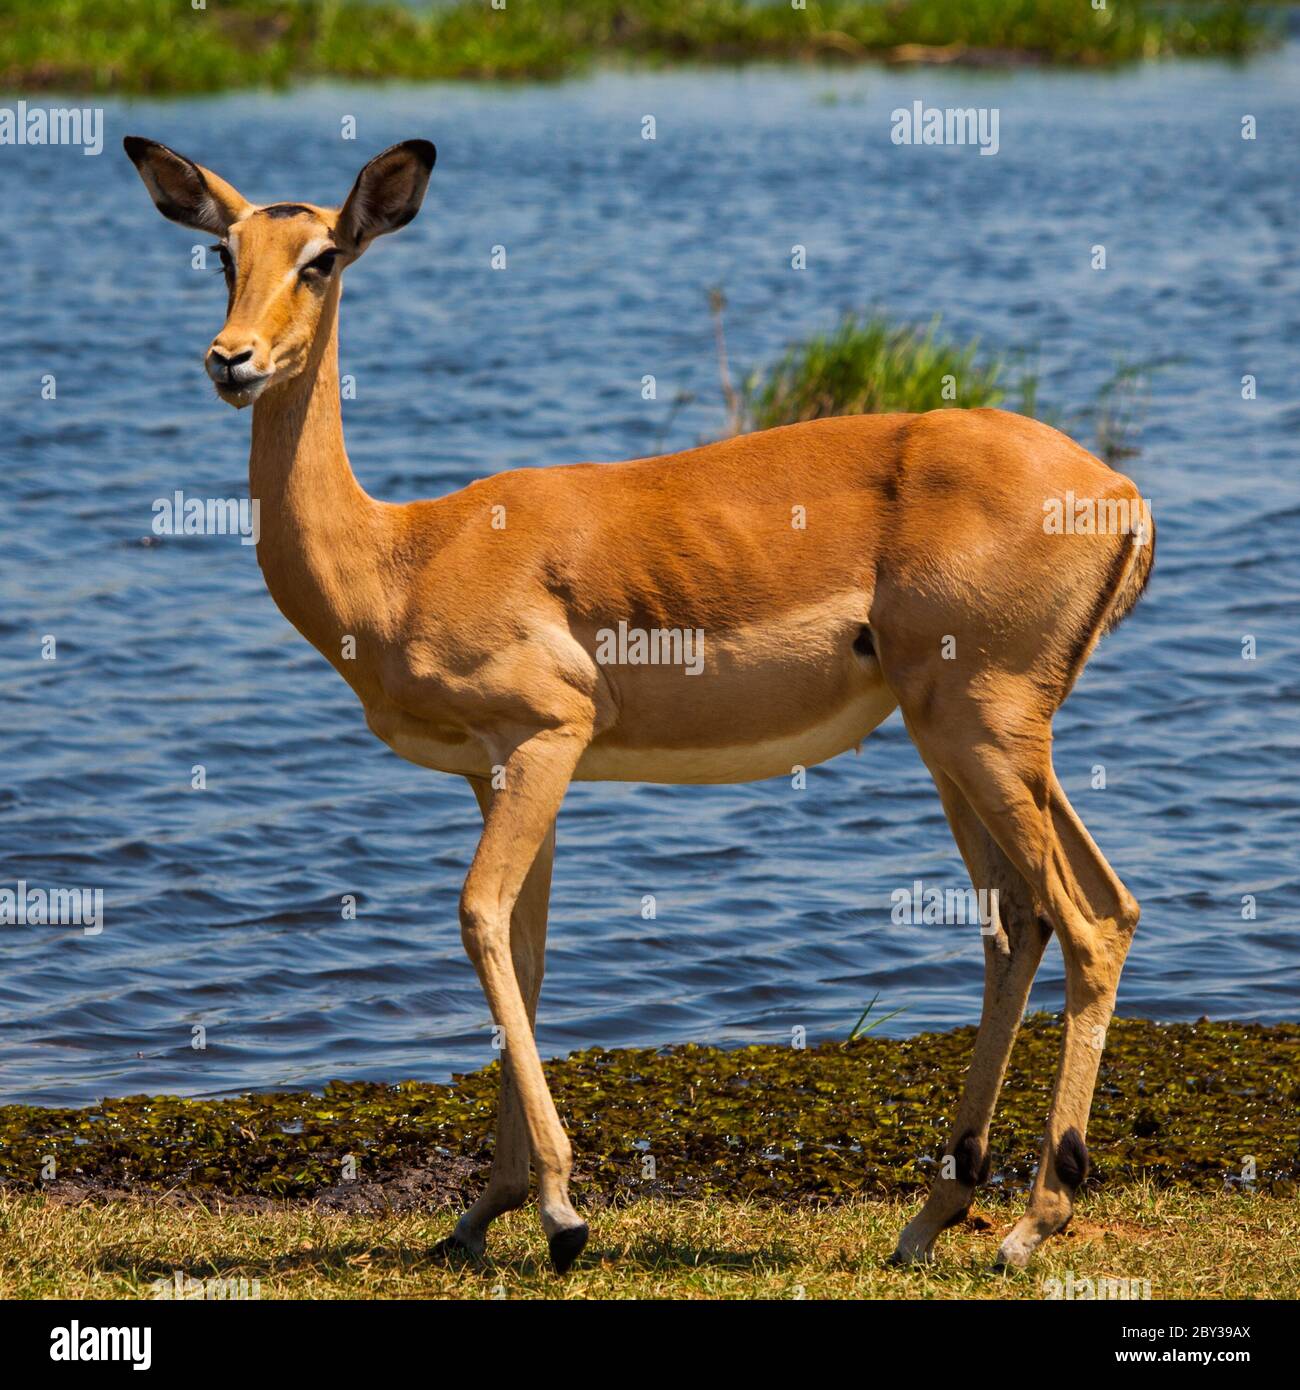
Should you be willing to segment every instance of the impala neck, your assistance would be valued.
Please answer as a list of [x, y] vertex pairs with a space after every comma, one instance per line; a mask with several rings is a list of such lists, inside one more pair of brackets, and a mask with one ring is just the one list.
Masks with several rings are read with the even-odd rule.
[[337, 343], [339, 287], [336, 283], [328, 296], [307, 365], [297, 376], [268, 390], [254, 403], [250, 460], [250, 496], [260, 502], [259, 562], [273, 598], [286, 617], [337, 665], [341, 636], [380, 623], [382, 615], [369, 611], [381, 558], [382, 506], [366, 495], [353, 474], [344, 445], [339, 387]]

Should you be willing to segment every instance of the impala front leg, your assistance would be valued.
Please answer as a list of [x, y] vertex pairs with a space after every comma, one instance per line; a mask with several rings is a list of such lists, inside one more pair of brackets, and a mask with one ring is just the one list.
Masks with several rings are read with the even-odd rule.
[[518, 978], [511, 943], [511, 917], [538, 854], [551, 835], [558, 809], [590, 734], [558, 729], [536, 734], [519, 743], [505, 761], [503, 784], [486, 809], [484, 830], [460, 899], [462, 938], [482, 984], [494, 1021], [503, 1030], [504, 1060], [538, 1173], [541, 1216], [555, 1270], [562, 1273], [571, 1265], [586, 1243], [589, 1228], [572, 1208], [567, 1191], [573, 1153], [547, 1086], [533, 1036], [531, 1015]]
[[[530, 1148], [524, 1115], [509, 1068], [502, 1065], [495, 1142], [490, 1176], [483, 1192], [461, 1217], [452, 1235], [439, 1243], [434, 1253], [449, 1257], [467, 1254], [481, 1256], [485, 1250], [487, 1228], [494, 1219], [525, 1204], [529, 1194]], [[553, 826], [535, 857], [511, 916], [511, 947], [516, 976], [525, 1002], [530, 1024], [534, 1026], [543, 973], [549, 897], [555, 838]], [[485, 822], [495, 795], [488, 780], [472, 777], [468, 779], [475, 794]]]

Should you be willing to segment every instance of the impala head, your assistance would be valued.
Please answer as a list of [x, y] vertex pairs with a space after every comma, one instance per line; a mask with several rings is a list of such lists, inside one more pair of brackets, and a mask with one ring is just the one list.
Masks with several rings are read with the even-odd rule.
[[340, 209], [295, 202], [253, 205], [221, 178], [160, 143], [128, 136], [123, 144], [160, 212], [167, 218], [216, 238], [228, 293], [226, 322], [207, 350], [205, 365], [220, 398], [239, 408], [252, 403], [268, 387], [296, 376], [309, 361], [324, 309], [338, 298], [340, 274], [376, 237], [404, 226], [419, 210], [436, 155], [432, 142], [414, 139], [388, 148], [365, 165]]

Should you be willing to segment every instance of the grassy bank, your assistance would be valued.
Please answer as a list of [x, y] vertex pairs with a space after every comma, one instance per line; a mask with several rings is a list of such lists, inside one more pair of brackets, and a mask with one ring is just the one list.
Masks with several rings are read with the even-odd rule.
[[1004, 1198], [979, 1203], [967, 1222], [942, 1236], [937, 1264], [924, 1270], [889, 1268], [883, 1263], [915, 1203], [862, 1200], [823, 1210], [734, 1201], [678, 1202], [645, 1200], [599, 1215], [588, 1250], [567, 1277], [552, 1275], [534, 1210], [513, 1213], [493, 1226], [487, 1259], [479, 1266], [449, 1268], [429, 1258], [429, 1248], [448, 1230], [449, 1213], [356, 1215], [300, 1207], [252, 1213], [132, 1202], [64, 1207], [43, 1197], [0, 1197], [0, 1297], [152, 1298], [159, 1280], [214, 1299], [228, 1293], [270, 1298], [923, 1298], [1040, 1299], [1057, 1291], [1114, 1293], [1116, 1279], [1130, 1296], [1165, 1298], [1295, 1298], [1300, 1295], [1300, 1206], [1247, 1196], [1160, 1192], [1140, 1185], [1086, 1197], [1067, 1233], [1048, 1242], [1028, 1272], [996, 1273], [990, 1267], [998, 1242], [1017, 1214]]
[[[818, 1205], [911, 1195], [929, 1184], [969, 1058], [972, 1028], [897, 1040], [868, 1034], [848, 1045], [588, 1051], [546, 1064], [548, 1079], [575, 1146], [574, 1193], [592, 1210], [641, 1198]], [[44, 1191], [62, 1198], [171, 1194], [207, 1204], [220, 1197], [254, 1211], [286, 1198], [357, 1213], [459, 1205], [479, 1192], [490, 1160], [498, 1075], [495, 1065], [446, 1085], [333, 1083], [323, 1093], [258, 1094], [214, 1101], [137, 1096], [69, 1110], [16, 1106], [0, 1108], [0, 1183], [10, 1192]], [[1116, 1019], [1107, 1038], [1089, 1136], [1095, 1190], [1138, 1183], [1214, 1194], [1245, 1185], [1262, 1200], [1294, 1197], [1300, 1173], [1294, 1118], [1300, 1094], [1300, 1028], [1218, 1023], [1164, 1025]], [[1056, 1019], [1041, 1014], [1027, 1021], [1013, 1058], [993, 1135], [993, 1183], [1005, 1191], [1021, 1190], [1033, 1174], [1057, 1062], [1060, 1032]]]
[[605, 57], [645, 62], [834, 59], [844, 61], [1113, 63], [1171, 55], [1244, 54], [1276, 38], [1277, 26], [1249, 14], [1240, 3], [1179, 4], [1140, 0], [1113, 0], [1102, 10], [1077, 0], [921, 0], [886, 5], [868, 0], [811, 0], [802, 11], [781, 0], [512, 0], [504, 11], [491, 9], [487, 0], [466, 0], [425, 8], [359, 0], [220, 0], [196, 10], [185, 0], [11, 0], [0, 13], [0, 87], [20, 91], [53, 89], [124, 93], [202, 92], [323, 77], [413, 80], [563, 76]]

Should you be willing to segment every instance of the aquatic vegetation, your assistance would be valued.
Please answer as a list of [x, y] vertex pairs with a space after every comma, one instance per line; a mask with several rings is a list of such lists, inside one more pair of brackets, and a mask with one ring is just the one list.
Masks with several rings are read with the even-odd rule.
[[[874, 1034], [802, 1050], [777, 1045], [585, 1051], [547, 1064], [548, 1079], [577, 1151], [574, 1191], [589, 1206], [641, 1197], [813, 1202], [906, 1194], [927, 1187], [944, 1142], [975, 1031], [962, 1029], [893, 1040]], [[498, 1077], [496, 1063], [447, 1085], [332, 1082], [322, 1094], [272, 1093], [210, 1101], [140, 1096], [109, 1100], [89, 1108], [0, 1107], [0, 1188], [63, 1190], [105, 1195], [178, 1191], [249, 1198], [319, 1198], [346, 1209], [397, 1209], [464, 1201], [480, 1189], [490, 1159]], [[1107, 1040], [1089, 1134], [1094, 1188], [1145, 1180], [1157, 1187], [1294, 1196], [1300, 1176], [1300, 1143], [1294, 1122], [1300, 1095], [1300, 1026], [1115, 1020]], [[992, 1139], [994, 1187], [1003, 1191], [1027, 1183], [1034, 1169], [1057, 1060], [1059, 1025], [1048, 1015], [1028, 1019], [1014, 1054]]]
[[901, 1006], [887, 1013], [872, 1017], [875, 1006], [879, 998], [878, 991], [868, 1003], [851, 1030], [846, 1041], [852, 1043], [905, 1011], [906, 1006]]
[[1027, 371], [1012, 379], [1005, 358], [983, 352], [977, 339], [960, 346], [941, 335], [938, 317], [925, 327], [896, 323], [878, 312], [865, 316], [847, 313], [835, 329], [792, 346], [770, 370], [751, 374], [741, 388], [738, 418], [742, 430], [756, 430], [834, 415], [929, 410], [947, 406], [969, 408], [1006, 405], [1033, 414], [1038, 379]]
[[1280, 25], [1239, 3], [1159, 3], [1155, 0], [1114, 0], [1102, 10], [1076, 0], [919, 0], [887, 5], [868, 0], [812, 0], [801, 10], [782, 0], [521, 0], [500, 11], [473, 0], [414, 7], [387, 0], [223, 0], [200, 9], [164, 0], [11, 0], [0, 13], [0, 85], [13, 90], [78, 90], [108, 92], [198, 92], [324, 77], [416, 80], [563, 76], [606, 56], [654, 63], [758, 59], [1106, 63], [1172, 55], [1244, 54], [1278, 37]]
[[[1004, 407], [1083, 437], [1076, 427], [1040, 404], [1038, 375], [1022, 365], [983, 351], [977, 338], [961, 346], [942, 335], [938, 315], [926, 326], [899, 324], [878, 313], [863, 317], [848, 312], [835, 329], [791, 346], [772, 368], [752, 372], [737, 391], [731, 386], [722, 321], [723, 295], [713, 290], [711, 300], [729, 435], [835, 415], [920, 411], [950, 407]], [[1141, 363], [1120, 362], [1076, 423], [1091, 425], [1094, 453], [1115, 467], [1141, 452], [1140, 439], [1152, 376], [1165, 362], [1155, 360]]]
[[1135, 363], [1120, 361], [1111, 377], [1103, 384], [1093, 409], [1096, 453], [1111, 466], [1140, 453], [1140, 438], [1149, 403], [1151, 373], [1163, 364], [1159, 362]]

